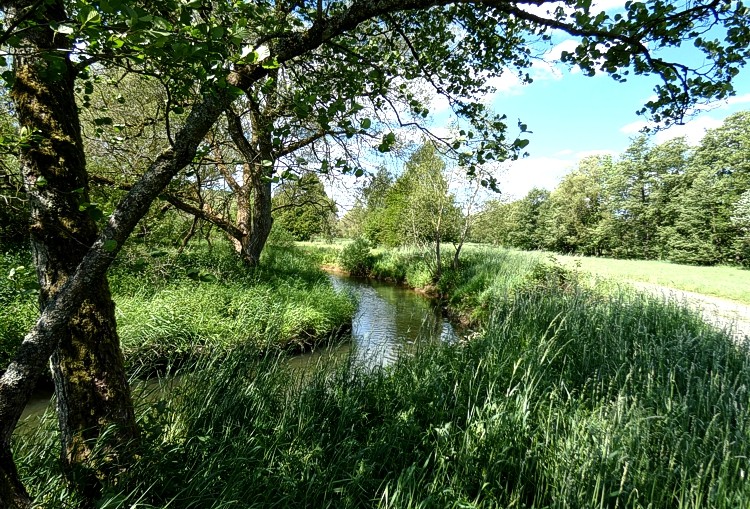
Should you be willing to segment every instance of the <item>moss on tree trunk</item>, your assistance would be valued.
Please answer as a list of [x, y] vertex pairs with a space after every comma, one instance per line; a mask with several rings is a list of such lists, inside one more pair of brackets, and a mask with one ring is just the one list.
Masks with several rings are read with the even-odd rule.
[[[21, 127], [32, 134], [31, 141], [21, 154], [21, 169], [31, 209], [31, 245], [41, 290], [40, 301], [43, 308], [73, 274], [97, 236], [97, 224], [79, 205], [89, 202], [86, 166], [74, 93], [75, 69], [65, 50], [66, 41], [49, 28], [49, 21], [63, 21], [67, 18], [61, 1], [51, 3], [38, 16], [45, 22], [25, 32], [26, 46], [14, 55], [15, 82], [11, 93]], [[62, 441], [62, 458], [65, 471], [76, 490], [90, 500], [97, 496], [101, 479], [125, 463], [122, 445], [131, 442], [138, 434], [117, 334], [114, 310], [107, 279], [103, 278], [89, 288], [88, 296], [59, 338], [52, 362]], [[104, 448], [105, 453], [94, 458], [92, 446], [110, 424], [119, 427]]]

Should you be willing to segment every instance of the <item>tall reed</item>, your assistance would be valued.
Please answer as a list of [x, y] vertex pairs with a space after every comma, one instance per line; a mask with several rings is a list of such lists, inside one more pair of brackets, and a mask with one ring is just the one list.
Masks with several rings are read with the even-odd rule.
[[[579, 284], [575, 275], [558, 267], [544, 268], [501, 254], [498, 266], [479, 254], [454, 286], [459, 301], [470, 299], [487, 308], [481, 332], [456, 344], [422, 344], [386, 368], [366, 371], [353, 361], [322, 363], [311, 372], [297, 372], [277, 358], [238, 348], [225, 357], [202, 360], [202, 369], [191, 371], [165, 401], [153, 403], [140, 414], [144, 427], [142, 460], [111, 486], [102, 507], [389, 507], [659, 508], [746, 507], [750, 502], [750, 484], [746, 481], [750, 451], [750, 365], [747, 348], [702, 322], [698, 316], [676, 304], [625, 292], [605, 292]], [[32, 479], [44, 465], [31, 442], [16, 445], [26, 475]], [[47, 492], [43, 482], [36, 483], [44, 507], [65, 506], [58, 491]]]

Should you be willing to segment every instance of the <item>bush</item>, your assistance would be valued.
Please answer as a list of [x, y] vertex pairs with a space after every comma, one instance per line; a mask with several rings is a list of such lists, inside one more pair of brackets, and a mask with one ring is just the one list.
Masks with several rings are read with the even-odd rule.
[[339, 263], [341, 267], [352, 275], [357, 276], [368, 276], [371, 270], [373, 263], [373, 258], [371, 254], [368, 242], [363, 238], [359, 238], [345, 247], [341, 252], [339, 256]]

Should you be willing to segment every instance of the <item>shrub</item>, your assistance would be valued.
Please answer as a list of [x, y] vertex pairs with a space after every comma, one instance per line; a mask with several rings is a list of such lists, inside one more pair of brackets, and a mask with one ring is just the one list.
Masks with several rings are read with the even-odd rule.
[[373, 262], [373, 258], [371, 254], [368, 242], [363, 238], [359, 238], [345, 247], [341, 252], [339, 256], [339, 263], [341, 267], [352, 275], [357, 276], [365, 276], [369, 274], [372, 268]]

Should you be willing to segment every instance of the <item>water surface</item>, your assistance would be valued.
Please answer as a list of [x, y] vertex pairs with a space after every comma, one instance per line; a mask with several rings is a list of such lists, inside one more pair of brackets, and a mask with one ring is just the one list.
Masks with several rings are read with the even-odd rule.
[[[357, 360], [369, 367], [386, 365], [394, 361], [399, 353], [421, 341], [436, 341], [453, 342], [457, 337], [456, 332], [435, 301], [404, 287], [372, 280], [330, 274], [329, 278], [337, 291], [350, 292], [359, 303], [352, 320], [350, 341], [331, 347], [320, 348], [310, 353], [294, 357], [289, 361], [292, 366], [304, 369], [312, 363], [344, 358], [351, 353]], [[50, 393], [38, 393], [23, 412], [22, 420], [28, 417], [41, 415], [49, 405]]]

